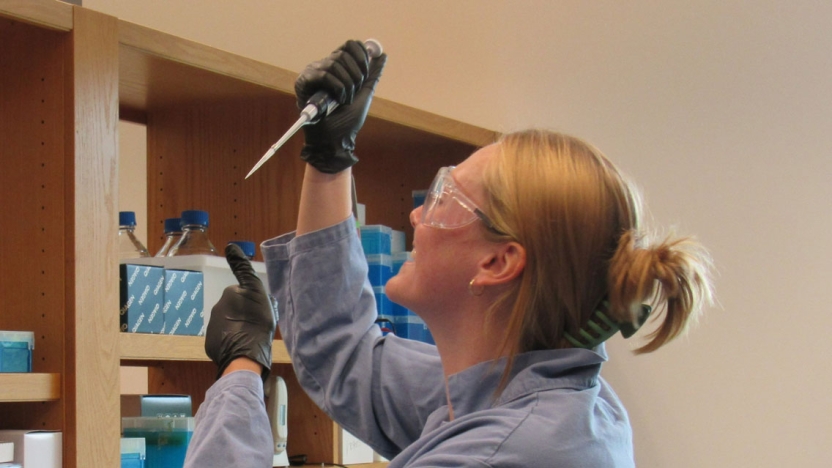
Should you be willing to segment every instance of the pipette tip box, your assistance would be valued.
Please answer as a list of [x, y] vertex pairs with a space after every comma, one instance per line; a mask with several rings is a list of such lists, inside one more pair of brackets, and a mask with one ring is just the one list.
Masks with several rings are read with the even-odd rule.
[[390, 255], [392, 246], [392, 228], [382, 225], [366, 225], [361, 227], [360, 231], [361, 241], [365, 255], [370, 255], [381, 254]]
[[25, 373], [32, 372], [32, 354], [34, 347], [34, 333], [29, 331], [0, 331], [0, 372], [5, 373]]
[[122, 419], [122, 437], [127, 438], [144, 438], [146, 451], [145, 460], [145, 465], [149, 467], [183, 467], [185, 457], [194, 429], [194, 417], [128, 417]]
[[143, 438], [121, 438], [120, 441], [121, 461], [120, 468], [145, 468], [146, 452], [146, 440]]

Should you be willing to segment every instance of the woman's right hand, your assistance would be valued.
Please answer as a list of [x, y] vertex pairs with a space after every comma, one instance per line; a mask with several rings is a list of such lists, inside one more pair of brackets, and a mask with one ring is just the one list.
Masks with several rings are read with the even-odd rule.
[[305, 144], [301, 152], [301, 158], [319, 171], [330, 174], [334, 174], [352, 166], [358, 161], [354, 153], [356, 137], [366, 118], [376, 86], [380, 78], [387, 59], [385, 53], [371, 60], [366, 48], [361, 42], [350, 40], [323, 60], [314, 62], [307, 66], [297, 79], [295, 85], [298, 107], [303, 110], [311, 96], [320, 91], [324, 91], [341, 106], [317, 123], [304, 126]]

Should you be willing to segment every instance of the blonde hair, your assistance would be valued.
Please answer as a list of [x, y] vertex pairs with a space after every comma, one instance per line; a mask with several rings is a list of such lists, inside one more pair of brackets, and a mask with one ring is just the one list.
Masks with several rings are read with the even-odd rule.
[[641, 201], [637, 190], [597, 148], [577, 138], [543, 130], [529, 130], [503, 136], [498, 143], [498, 157], [486, 168], [483, 184], [488, 195], [485, 210], [503, 236], [488, 232], [494, 241], [515, 240], [526, 249], [526, 266], [514, 289], [501, 297], [491, 308], [510, 307], [511, 311], [502, 346], [510, 361], [518, 353], [535, 350], [573, 347], [564, 337], [565, 332], [576, 335], [603, 298], [610, 302], [609, 316], [619, 322], [633, 322], [642, 303], [653, 305], [652, 320], [661, 320], [660, 324], [637, 353], [654, 351], [682, 333], [712, 296], [711, 261], [707, 251], [692, 238], [666, 238], [655, 243], [641, 228]]

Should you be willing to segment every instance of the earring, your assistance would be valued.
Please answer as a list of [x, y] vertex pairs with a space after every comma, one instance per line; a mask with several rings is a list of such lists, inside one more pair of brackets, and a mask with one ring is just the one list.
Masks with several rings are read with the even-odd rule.
[[475, 278], [470, 281], [468, 286], [469, 292], [472, 296], [476, 296], [477, 297], [482, 295], [484, 291], [484, 286], [480, 285], [478, 289], [473, 289], [476, 287], [475, 282], [476, 278]]

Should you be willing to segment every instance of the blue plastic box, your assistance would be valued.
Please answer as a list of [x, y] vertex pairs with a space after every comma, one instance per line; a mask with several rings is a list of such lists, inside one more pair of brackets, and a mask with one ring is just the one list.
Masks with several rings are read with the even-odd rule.
[[377, 311], [378, 315], [377, 322], [385, 335], [390, 332], [395, 332], [395, 318], [393, 315], [393, 304], [386, 295], [385, 288], [382, 286], [375, 286], [373, 289], [376, 302]]
[[392, 231], [391, 227], [380, 225], [367, 225], [360, 228], [361, 236], [361, 240], [365, 255], [383, 254], [387, 255], [391, 255]]
[[7, 373], [27, 373], [32, 372], [32, 351], [34, 348], [34, 333], [26, 331], [0, 331], [0, 372]]
[[121, 448], [121, 468], [145, 468], [146, 452], [146, 442], [144, 438], [121, 438], [120, 442]]
[[190, 417], [180, 418], [130, 417], [122, 418], [123, 438], [141, 438], [145, 439], [146, 456], [145, 463], [146, 468], [181, 468], [184, 464], [185, 457], [194, 429], [194, 418]]
[[368, 274], [372, 287], [385, 286], [387, 282], [392, 276], [392, 258], [390, 255], [378, 254], [366, 255], [368, 266]]
[[400, 253], [406, 251], [406, 236], [405, 232], [396, 230], [391, 230], [391, 254], [395, 255], [396, 253]]
[[419, 207], [423, 205], [425, 201], [427, 193], [427, 190], [412, 190], [413, 206], [414, 209]]
[[391, 318], [393, 314], [393, 304], [387, 296], [385, 292], [385, 288], [382, 286], [377, 286], [373, 288], [376, 301], [378, 315], [386, 317]]
[[425, 323], [421, 318], [411, 313], [404, 316], [396, 316], [395, 327], [396, 335], [400, 337], [420, 341], [424, 341], [427, 329]]
[[396, 252], [391, 255], [392, 265], [392, 277], [398, 274], [401, 268], [404, 263], [411, 260], [411, 252], [404, 251], [402, 252]]

